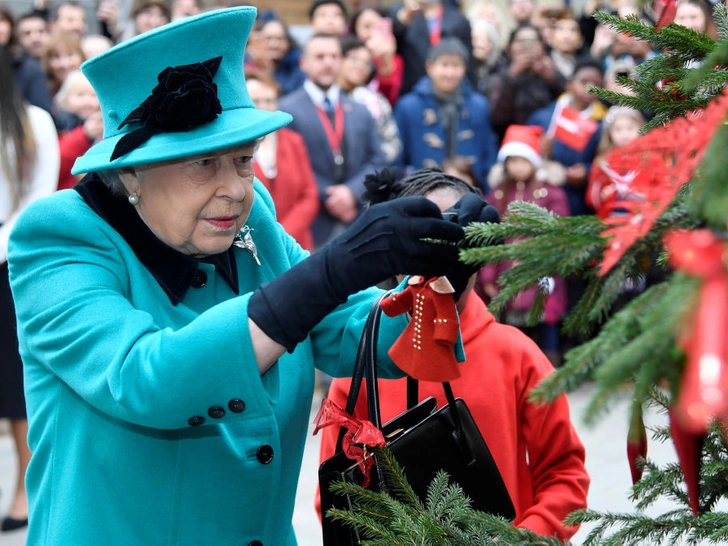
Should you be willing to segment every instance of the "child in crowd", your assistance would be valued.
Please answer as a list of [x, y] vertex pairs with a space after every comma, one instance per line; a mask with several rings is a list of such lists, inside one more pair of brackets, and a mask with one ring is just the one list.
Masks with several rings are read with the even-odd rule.
[[444, 161], [442, 165], [442, 170], [447, 174], [463, 180], [475, 188], [482, 188], [482, 181], [476, 176], [471, 163], [466, 157], [460, 156], [455, 156]]
[[[512, 201], [532, 202], [560, 216], [568, 216], [570, 211], [566, 194], [561, 186], [565, 180], [565, 169], [556, 162], [543, 160], [540, 153], [543, 130], [539, 127], [512, 125], [507, 131], [502, 145], [498, 153], [498, 162], [490, 173], [488, 182], [492, 192], [485, 198], [503, 215]], [[504, 322], [520, 328], [535, 340], [555, 366], [561, 361], [558, 323], [567, 310], [567, 298], [563, 279], [555, 277], [544, 280], [548, 294], [543, 317], [537, 327], [527, 327], [525, 323], [540, 287], [534, 287], [522, 292], [509, 303], [505, 311]], [[498, 281], [501, 274], [514, 265], [510, 263], [486, 265], [478, 274], [479, 290], [487, 302], [499, 292]]]
[[718, 36], [716, 26], [712, 20], [710, 4], [706, 1], [700, 0], [680, 0], [677, 4], [674, 20], [675, 24], [680, 25], [705, 34], [711, 38], [717, 40]]
[[314, 0], [309, 9], [309, 17], [312, 34], [322, 33], [340, 37], [345, 35], [348, 31], [346, 5], [340, 0]]
[[77, 180], [71, 173], [71, 169], [76, 159], [82, 155], [95, 143], [103, 137], [103, 121], [99, 103], [96, 93], [88, 80], [80, 70], [76, 70], [68, 75], [55, 98], [54, 102], [58, 113], [57, 117], [61, 122], [64, 128], [60, 133], [59, 140], [61, 159], [58, 189], [65, 189], [74, 186]]
[[490, 124], [490, 111], [487, 99], [473, 90], [466, 78], [469, 54], [465, 46], [456, 38], [443, 38], [438, 45], [431, 48], [427, 63], [427, 77], [420, 80], [411, 93], [401, 98], [394, 110], [403, 146], [403, 152], [396, 164], [403, 167], [413, 169], [440, 167], [445, 159], [457, 156], [465, 156], [470, 160], [476, 176], [483, 181], [494, 162], [497, 148], [496, 138]]
[[[565, 526], [562, 521], [570, 512], [586, 506], [589, 477], [584, 465], [585, 451], [570, 421], [567, 397], [561, 394], [553, 403], [537, 404], [529, 400], [529, 393], [539, 382], [553, 372], [553, 367], [535, 344], [516, 328], [498, 323], [473, 290], [474, 276], [458, 302], [461, 332], [466, 360], [458, 366], [462, 376], [450, 382], [454, 395], [466, 402], [503, 478], [516, 510], [514, 525], [547, 536], [556, 536], [566, 543], [578, 528]], [[464, 195], [477, 190], [463, 181], [431, 170], [429, 176], [421, 172], [401, 181], [387, 183], [384, 179], [378, 185], [378, 199], [391, 199], [407, 195], [425, 195], [445, 211]], [[382, 421], [386, 422], [406, 410], [407, 379], [384, 380], [378, 381]], [[324, 461], [333, 455], [339, 431], [335, 425], [322, 429], [320, 459]], [[336, 378], [332, 382], [328, 397], [341, 407], [345, 406], [351, 380]], [[419, 400], [433, 396], [441, 407], [446, 401], [441, 383], [419, 381]], [[361, 392], [354, 414], [358, 418], [367, 418], [366, 393]]]
[[632, 108], [620, 106], [613, 106], [608, 111], [604, 121], [603, 133], [599, 145], [598, 154], [592, 165], [586, 195], [587, 204], [594, 209], [598, 217], [605, 219], [615, 212], [614, 203], [629, 196], [631, 176], [630, 172], [615, 172], [608, 164], [606, 156], [612, 149], [625, 146], [638, 137], [640, 129], [645, 125], [646, 121], [641, 112]]
[[590, 165], [596, 154], [600, 136], [601, 121], [606, 113], [606, 109], [589, 90], [590, 86], [601, 87], [603, 80], [603, 70], [598, 62], [590, 58], [584, 58], [577, 63], [573, 77], [567, 85], [567, 92], [549, 105], [533, 113], [526, 125], [540, 126], [545, 132], [544, 150], [547, 157], [562, 164], [567, 170], [567, 183], [565, 190], [568, 198], [571, 214], [575, 216], [589, 213], [584, 196]]

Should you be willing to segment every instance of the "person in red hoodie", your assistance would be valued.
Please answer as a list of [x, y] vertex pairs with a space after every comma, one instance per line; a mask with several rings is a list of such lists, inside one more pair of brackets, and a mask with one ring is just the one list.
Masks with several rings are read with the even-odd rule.
[[[572, 511], [586, 507], [590, 479], [585, 467], [585, 450], [571, 422], [568, 401], [564, 394], [548, 404], [536, 404], [529, 400], [530, 391], [555, 369], [535, 343], [517, 328], [497, 322], [473, 289], [476, 280], [474, 274], [457, 304], [460, 315], [460, 326], [466, 360], [459, 365], [461, 375], [450, 383], [455, 396], [466, 402], [494, 458], [515, 507], [516, 515], [513, 525], [547, 536], [555, 536], [566, 542], [576, 533], [578, 527], [566, 526], [561, 522]], [[424, 195], [437, 204], [443, 211], [455, 204], [462, 195], [477, 190], [457, 178], [442, 173], [416, 188], [407, 188], [407, 184], [395, 183], [389, 186], [393, 198], [405, 195]], [[406, 379], [387, 380], [379, 379], [379, 390], [382, 422], [386, 422], [406, 410]], [[335, 425], [322, 429], [320, 456], [321, 462], [333, 456], [339, 430]], [[328, 397], [341, 407], [345, 407], [351, 380], [337, 378], [332, 381]], [[433, 395], [441, 408], [446, 402], [441, 383], [419, 381], [419, 401]], [[362, 391], [354, 413], [356, 418], [367, 419], [366, 393]], [[386, 183], [379, 186], [379, 194], [387, 192]], [[320, 500], [317, 493], [316, 508], [320, 513]]]
[[[314, 247], [311, 226], [319, 210], [319, 196], [315, 178], [310, 162], [307, 147], [302, 137], [290, 129], [284, 128], [266, 136], [255, 151], [253, 164], [256, 177], [264, 184], [271, 194], [277, 210], [278, 219], [286, 231], [306, 250], [313, 251]], [[276, 111], [281, 88], [276, 81], [262, 74], [249, 71], [246, 75], [249, 93], [253, 102], [258, 109]]]

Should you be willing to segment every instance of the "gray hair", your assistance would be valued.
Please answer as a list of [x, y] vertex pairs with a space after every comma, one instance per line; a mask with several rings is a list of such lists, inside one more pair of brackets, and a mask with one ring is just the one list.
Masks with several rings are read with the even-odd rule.
[[103, 182], [115, 196], [127, 197], [129, 194], [121, 179], [121, 169], [119, 168], [112, 169], [100, 170], [97, 173]]

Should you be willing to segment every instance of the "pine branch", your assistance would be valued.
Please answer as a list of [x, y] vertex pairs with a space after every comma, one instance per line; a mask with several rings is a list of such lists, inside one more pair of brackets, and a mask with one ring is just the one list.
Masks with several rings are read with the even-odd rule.
[[613, 351], [615, 347], [620, 347], [633, 339], [638, 335], [640, 328], [638, 317], [643, 315], [657, 303], [662, 298], [669, 287], [666, 282], [658, 285], [651, 287], [632, 301], [622, 310], [613, 316], [611, 320], [604, 326], [596, 337], [585, 343], [573, 349], [566, 354], [564, 365], [544, 380], [530, 393], [529, 397], [534, 403], [550, 402], [563, 393], [572, 391], [586, 380], [591, 378], [593, 373], [607, 358]]
[[685, 62], [704, 59], [716, 46], [716, 42], [704, 34], [675, 24], [671, 24], [662, 29], [644, 23], [634, 14], [623, 19], [616, 15], [600, 11], [596, 11], [593, 16], [596, 20], [614, 29], [621, 34], [628, 34], [636, 39], [649, 42], [653, 49], [660, 51], [665, 50], [681, 56]]
[[[326, 514], [357, 531], [364, 539], [360, 544], [374, 546], [421, 545], [444, 546], [486, 546], [502, 544], [516, 544], [526, 546], [563, 546], [562, 542], [553, 537], [543, 537], [524, 529], [515, 528], [505, 519], [478, 511], [473, 509], [468, 498], [457, 484], [450, 484], [446, 473], [440, 472], [429, 485], [424, 507], [418, 498], [414, 503], [408, 493], [411, 489], [401, 468], [387, 448], [377, 448], [375, 452], [375, 457], [384, 474], [394, 483], [400, 483], [397, 492], [372, 492], [350, 483], [336, 483], [332, 489], [349, 495], [351, 508], [347, 510], [332, 509]], [[373, 505], [386, 512], [385, 516], [370, 510]]]
[[682, 366], [682, 354], [675, 350], [675, 342], [697, 300], [700, 283], [693, 278], [678, 274], [674, 274], [661, 298], [655, 300], [652, 307], [645, 310], [644, 315], [637, 317], [639, 331], [636, 336], [620, 347], [614, 347], [594, 375], [596, 382], [595, 394], [586, 409], [585, 422], [592, 422], [607, 409], [608, 402], [618, 393], [623, 391], [624, 385], [635, 382], [635, 398], [640, 399], [646, 397], [653, 385], [666, 376], [673, 379]]
[[728, 7], [723, 3], [718, 3], [713, 8], [713, 18], [717, 28], [718, 34], [720, 39], [719, 44], [721, 44], [724, 39], [728, 37]]

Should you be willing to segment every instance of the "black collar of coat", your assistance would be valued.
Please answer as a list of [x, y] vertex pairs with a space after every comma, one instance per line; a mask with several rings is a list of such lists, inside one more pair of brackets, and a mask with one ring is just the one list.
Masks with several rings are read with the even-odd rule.
[[[82, 179], [74, 188], [92, 209], [124, 238], [140, 261], [151, 273], [169, 297], [174, 306], [181, 302], [190, 286], [198, 270], [199, 259], [180, 253], [159, 240], [142, 220], [134, 208], [125, 197], [113, 194], [96, 173], [91, 173]], [[224, 279], [236, 294], [239, 293], [237, 269], [232, 246], [226, 251], [203, 259], [202, 261], [213, 264]]]

